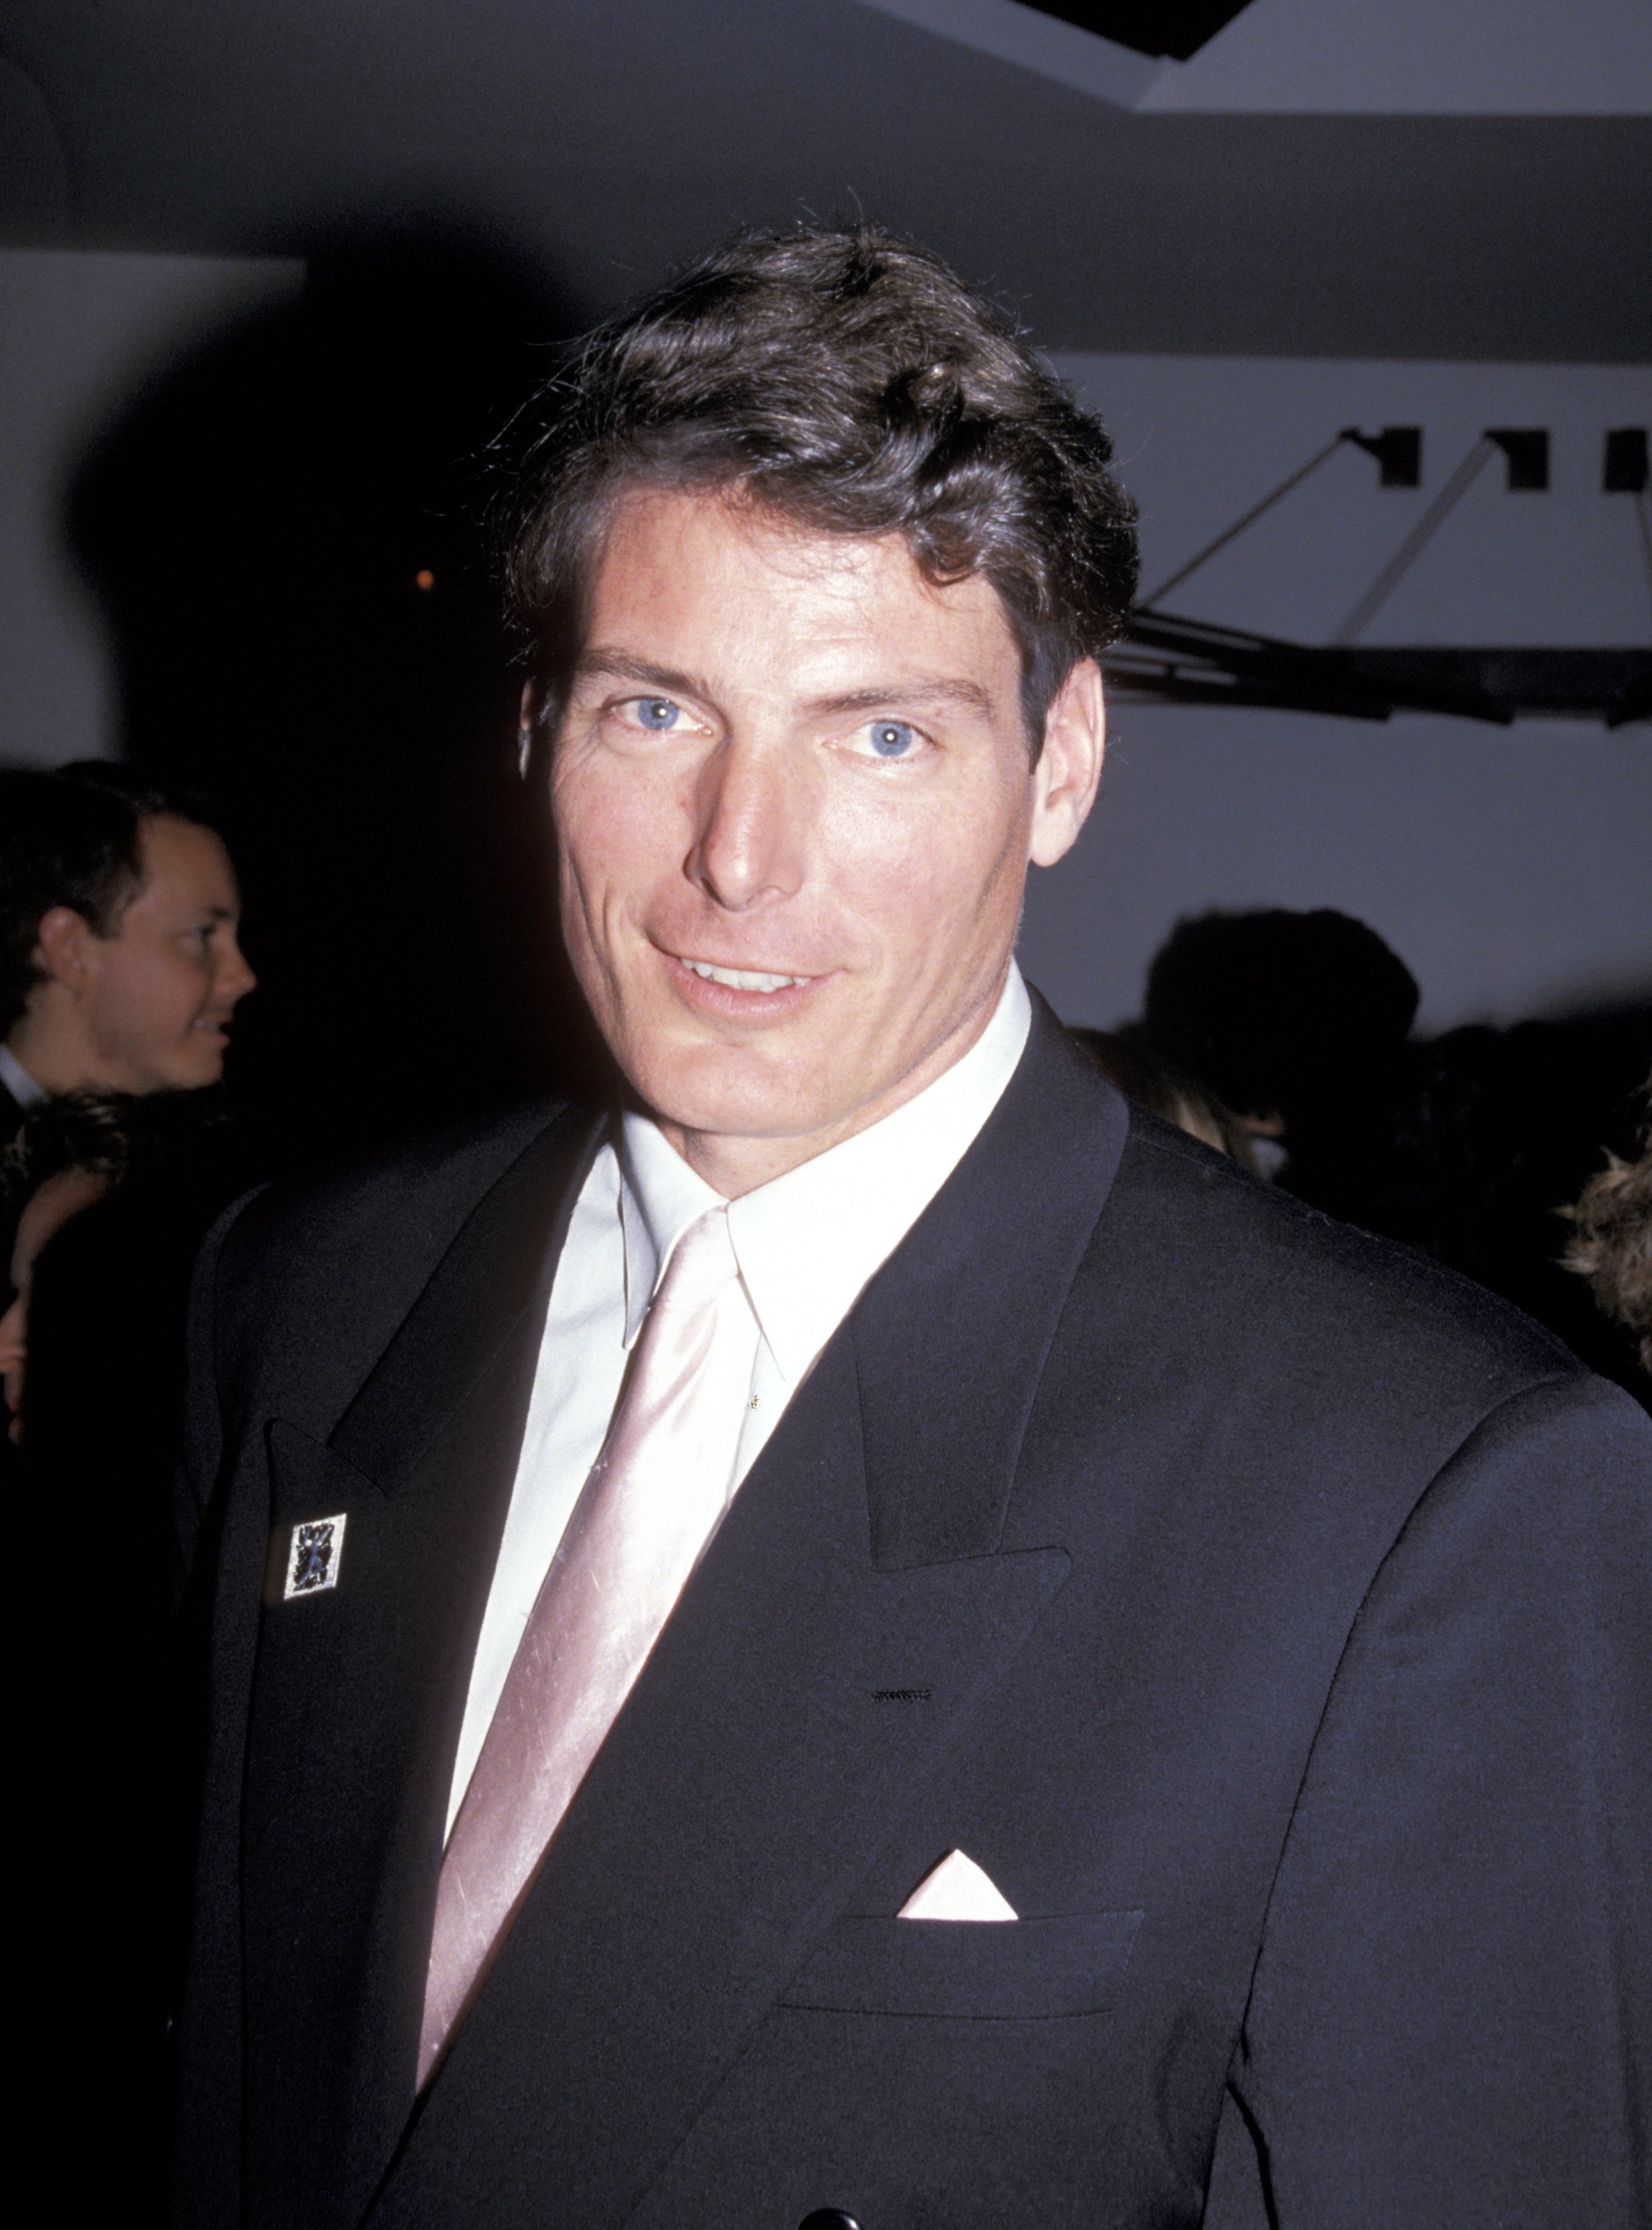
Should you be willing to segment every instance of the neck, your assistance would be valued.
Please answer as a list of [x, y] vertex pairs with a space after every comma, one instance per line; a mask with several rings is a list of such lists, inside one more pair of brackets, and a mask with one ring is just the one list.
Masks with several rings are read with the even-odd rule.
[[83, 1044], [80, 1031], [66, 1026], [61, 1018], [31, 1006], [4, 1040], [8, 1051], [39, 1086], [50, 1096], [56, 1097], [70, 1092], [105, 1087], [105, 1080], [98, 1075], [90, 1048]]
[[980, 1039], [997, 1008], [1004, 986], [1001, 976], [990, 993], [925, 1059], [888, 1089], [831, 1124], [807, 1132], [769, 1135], [725, 1134], [698, 1131], [657, 1116], [656, 1125], [669, 1144], [723, 1198], [731, 1202], [774, 1181], [874, 1125], [911, 1100], [960, 1061]]

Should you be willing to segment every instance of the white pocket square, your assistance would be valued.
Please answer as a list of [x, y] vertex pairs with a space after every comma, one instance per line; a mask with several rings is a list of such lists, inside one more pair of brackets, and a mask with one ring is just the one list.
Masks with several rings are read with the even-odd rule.
[[906, 1920], [974, 1923], [1014, 1922], [1019, 1917], [982, 1869], [960, 1849], [955, 1849], [934, 1868], [910, 1897], [897, 1917]]

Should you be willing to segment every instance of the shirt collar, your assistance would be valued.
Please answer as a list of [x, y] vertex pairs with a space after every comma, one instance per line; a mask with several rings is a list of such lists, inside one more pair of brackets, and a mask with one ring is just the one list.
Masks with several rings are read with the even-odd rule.
[[625, 1261], [626, 1344], [634, 1343], [664, 1267], [680, 1234], [709, 1208], [722, 1204], [722, 1198], [671, 1146], [651, 1118], [627, 1111], [622, 1117], [618, 1149], [620, 1177], [620, 1206]]
[[0, 1043], [0, 1080], [19, 1108], [28, 1110], [44, 1102], [49, 1096], [46, 1090], [34, 1079], [5, 1046]]
[[[776, 1365], [789, 1384], [800, 1381], [871, 1276], [899, 1244], [971, 1146], [1018, 1067], [1029, 1034], [1032, 1006], [1014, 963], [986, 1031], [961, 1058], [912, 1099], [882, 1120], [730, 1205], [730, 1228], [743, 1284]], [[620, 1208], [626, 1263], [627, 1341], [634, 1341], [662, 1268], [683, 1229], [721, 1198], [671, 1147], [651, 1119], [628, 1112], [622, 1119]]]

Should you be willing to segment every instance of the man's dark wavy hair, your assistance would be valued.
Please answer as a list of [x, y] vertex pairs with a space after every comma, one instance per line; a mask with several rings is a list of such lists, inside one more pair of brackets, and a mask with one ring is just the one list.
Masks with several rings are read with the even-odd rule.
[[965, 287], [939, 258], [873, 225], [749, 235], [592, 332], [569, 372], [544, 391], [554, 418], [530, 450], [523, 492], [507, 521], [506, 571], [511, 609], [539, 680], [541, 729], [554, 732], [581, 637], [588, 583], [618, 497], [637, 484], [693, 490], [729, 489], [810, 529], [853, 536], [902, 532], [924, 576], [938, 585], [980, 573], [997, 589], [1022, 652], [1024, 712], [1036, 747], [1052, 696], [1077, 662], [1099, 654], [1120, 633], [1137, 583], [1135, 507], [1110, 473], [1111, 441], [1000, 310]]

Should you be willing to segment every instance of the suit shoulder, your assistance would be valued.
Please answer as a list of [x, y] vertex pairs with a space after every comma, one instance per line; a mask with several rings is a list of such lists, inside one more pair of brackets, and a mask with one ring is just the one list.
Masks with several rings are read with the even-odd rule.
[[1102, 1227], [1110, 1243], [1154, 1261], [1158, 1282], [1207, 1355], [1227, 1354], [1237, 1368], [1338, 1388], [1341, 1401], [1357, 1405], [1362, 1391], [1385, 1400], [1408, 1388], [1411, 1401], [1468, 1404], [1479, 1414], [1521, 1387], [1548, 1378], [1589, 1375], [1560, 1340], [1512, 1305], [1424, 1254], [1341, 1222], [1254, 1177], [1159, 1119], [1132, 1107], [1130, 1133]]
[[540, 1102], [434, 1131], [271, 1183], [238, 1203], [225, 1223], [212, 1269], [221, 1352], [250, 1340], [267, 1346], [286, 1324], [344, 1325], [363, 1312], [375, 1320], [410, 1305], [470, 1214], [496, 1183], [550, 1130], [589, 1119], [569, 1102]]
[[1118, 1480], [1173, 1498], [1186, 1569], [1257, 1556], [1279, 1570], [1335, 1576], [1356, 1602], [1430, 1485], [1470, 1445], [1491, 1447], [1504, 1426], [1518, 1438], [1548, 1402], [1575, 1426], [1604, 1403], [1616, 1415], [1629, 1401], [1595, 1379], [1560, 1342], [1516, 1309], [1428, 1258], [1323, 1215], [1132, 1107], [1130, 1134], [1064, 1311], [1039, 1398], [1052, 1445], [1085, 1453], [1070, 1470], [1050, 1466], [1056, 1509], [1031, 1504], [1024, 1523], [1083, 1531], [1103, 1522]]
[[565, 1102], [540, 1102], [424, 1132], [275, 1181], [260, 1190], [237, 1220], [235, 1241], [245, 1270], [257, 1257], [307, 1243], [350, 1245], [382, 1226], [412, 1231], [435, 1230], [455, 1211], [462, 1215], [535, 1139], [571, 1112]]

